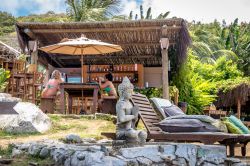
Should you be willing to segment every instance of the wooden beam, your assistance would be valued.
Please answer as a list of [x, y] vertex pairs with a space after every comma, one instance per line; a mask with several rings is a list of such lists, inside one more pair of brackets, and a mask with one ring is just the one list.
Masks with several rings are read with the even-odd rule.
[[53, 57], [50, 58], [60, 67], [63, 68], [63, 66], [59, 61], [57, 58]]
[[[71, 29], [73, 28], [65, 29], [32, 29], [33, 33], [80, 33], [97, 32], [95, 33], [102, 32], [114, 32], [131, 31], [139, 31], [156, 30], [161, 30], [161, 27], [159, 26], [150, 26], [148, 27], [128, 27], [110, 28], [97, 28], [79, 29]], [[180, 26], [169, 26], [168, 29], [171, 30], [178, 30], [182, 27]]]
[[162, 51], [161, 49], [162, 57], [162, 82], [163, 94], [163, 98], [166, 99], [170, 99], [169, 94], [169, 87], [168, 70], [169, 63], [168, 60], [169, 62], [168, 54], [168, 50], [169, 42], [168, 38], [161, 38], [161, 42], [160, 40]]
[[237, 116], [240, 120], [241, 114], [241, 103], [240, 99], [237, 99]]
[[36, 38], [37, 40], [36, 36], [30, 29], [26, 28], [23, 30], [25, 34], [27, 34], [30, 38], [35, 40]]
[[[117, 56], [110, 56], [104, 55], [102, 56], [83, 56], [83, 59], [91, 60], [92, 59], [111, 59], [109, 58], [116, 59], [116, 58], [119, 59], [136, 58], [143, 59], [152, 58], [156, 58], [159, 56], [151, 55], [145, 55], [143, 56], [139, 55], [137, 56], [133, 55], [123, 56], [125, 55]], [[80, 61], [80, 56], [74, 56], [68, 55], [70, 56], [61, 55], [63, 56], [58, 56], [58, 59], [66, 60], [75, 59], [79, 59]], [[53, 56], [52, 54], [51, 58]]]

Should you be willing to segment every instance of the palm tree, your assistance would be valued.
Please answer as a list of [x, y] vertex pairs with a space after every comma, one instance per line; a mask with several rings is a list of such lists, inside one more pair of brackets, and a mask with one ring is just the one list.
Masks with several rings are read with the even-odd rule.
[[[146, 19], [153, 19], [152, 16], [151, 7], [148, 8], [146, 14], [146, 16], [144, 16], [144, 10], [142, 5], [140, 5], [140, 18], [141, 20]], [[168, 12], [162, 13], [161, 13], [154, 19], [163, 19], [168, 18], [166, 17], [170, 14], [169, 10]], [[133, 18], [133, 11], [131, 11], [129, 15], [128, 19], [132, 20]], [[139, 19], [138, 18], [138, 14], [135, 15], [135, 20]]]
[[120, 6], [119, 8], [120, 2], [120, 0], [74, 0], [66, 0], [67, 8], [67, 14], [75, 21], [98, 21], [107, 20], [119, 12]]

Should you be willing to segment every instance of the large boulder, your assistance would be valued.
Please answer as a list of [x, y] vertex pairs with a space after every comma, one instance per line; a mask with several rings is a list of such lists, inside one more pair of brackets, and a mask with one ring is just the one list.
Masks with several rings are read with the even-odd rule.
[[20, 102], [15, 105], [14, 110], [19, 114], [0, 115], [0, 129], [2, 129], [6, 131], [6, 132], [15, 133], [31, 133], [38, 132], [43, 133], [50, 129], [51, 125], [51, 122], [48, 116], [45, 114], [34, 104], [26, 102]]
[[0, 93], [0, 102], [19, 102], [22, 100], [20, 98], [12, 97], [11, 94], [5, 93]]

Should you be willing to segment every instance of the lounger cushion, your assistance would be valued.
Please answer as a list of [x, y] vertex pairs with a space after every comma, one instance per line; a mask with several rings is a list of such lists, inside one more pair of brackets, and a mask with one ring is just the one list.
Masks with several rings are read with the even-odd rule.
[[150, 98], [150, 99], [153, 103], [156, 108], [157, 112], [158, 110], [159, 112], [162, 116], [164, 118], [168, 117], [165, 115], [164, 109], [163, 111], [162, 107], [168, 107], [172, 106], [171, 102], [168, 100], [160, 98]]
[[236, 126], [245, 134], [250, 134], [250, 132], [248, 128], [241, 122], [241, 120], [232, 115], [229, 117], [229, 121], [231, 122]]
[[185, 114], [180, 108], [175, 105], [171, 105], [173, 106], [166, 107], [162, 107], [162, 109], [163, 109], [166, 116], [167, 117], [176, 116], [181, 115], [185, 115]]
[[158, 125], [163, 131], [168, 132], [219, 132], [219, 130], [212, 125], [208, 123], [202, 122], [200, 120], [194, 119], [163, 119]]
[[237, 134], [243, 134], [243, 131], [240, 130], [240, 128], [238, 128], [235, 124], [230, 121], [228, 117], [226, 117], [222, 119], [222, 121], [225, 125], [226, 123], [227, 128], [230, 133]]

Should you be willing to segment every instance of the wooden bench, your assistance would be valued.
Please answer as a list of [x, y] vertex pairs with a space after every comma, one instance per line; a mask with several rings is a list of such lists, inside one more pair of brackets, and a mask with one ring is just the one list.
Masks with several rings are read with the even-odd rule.
[[48, 113], [53, 114], [54, 112], [55, 97], [42, 97], [41, 99], [41, 103], [40, 108], [44, 113]]

